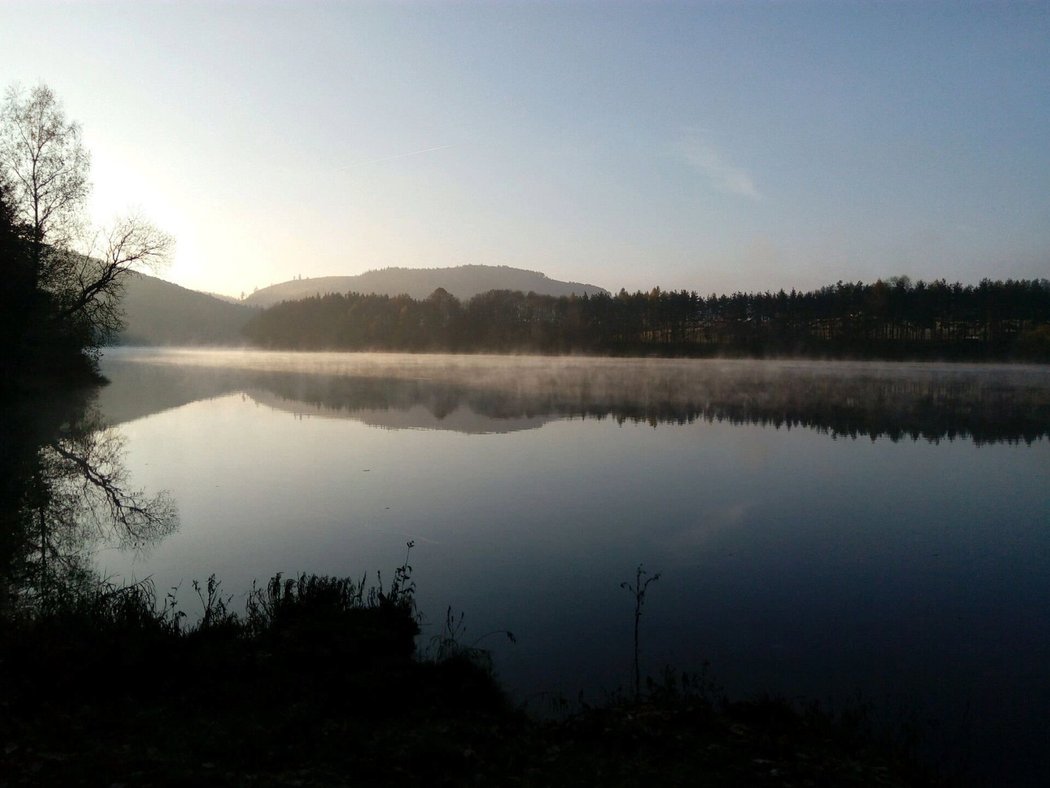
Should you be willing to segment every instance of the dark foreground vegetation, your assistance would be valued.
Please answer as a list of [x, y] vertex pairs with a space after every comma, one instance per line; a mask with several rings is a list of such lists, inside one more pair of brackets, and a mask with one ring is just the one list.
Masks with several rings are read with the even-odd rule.
[[320, 577], [276, 578], [250, 595], [243, 615], [232, 612], [213, 580], [199, 589], [204, 616], [192, 627], [170, 601], [160, 605], [150, 585], [119, 588], [103, 583], [69, 584], [0, 624], [0, 785], [460, 785], [918, 785], [936, 783], [899, 748], [878, 743], [857, 715], [832, 716], [770, 699], [730, 704], [704, 684], [667, 678], [638, 701], [615, 700], [553, 719], [537, 720], [513, 705], [500, 689], [482, 652], [457, 644], [453, 629], [420, 654], [410, 572], [406, 563], [386, 590], [355, 581]]
[[643, 292], [560, 297], [497, 290], [475, 296], [464, 303], [440, 288], [424, 300], [354, 293], [320, 296], [279, 304], [253, 317], [244, 330], [250, 342], [268, 348], [415, 351], [564, 353], [627, 355], [740, 356], [805, 356], [842, 358], [1014, 360], [1050, 361], [1050, 280], [982, 281], [979, 285], [915, 282], [903, 277], [871, 284], [841, 283], [810, 292], [746, 293], [704, 297], [694, 292]]

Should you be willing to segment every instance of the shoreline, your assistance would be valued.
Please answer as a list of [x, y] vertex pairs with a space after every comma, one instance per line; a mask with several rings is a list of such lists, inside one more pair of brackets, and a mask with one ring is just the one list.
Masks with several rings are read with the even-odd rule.
[[892, 741], [873, 731], [859, 708], [835, 715], [770, 697], [730, 702], [705, 679], [665, 673], [662, 682], [649, 682], [643, 697], [578, 708], [555, 719], [540, 719], [513, 704], [495, 679], [484, 652], [459, 645], [450, 631], [436, 657], [421, 655], [413, 642], [418, 630], [412, 599], [413, 587], [406, 563], [387, 592], [330, 577], [273, 578], [242, 617], [229, 611], [214, 578], [200, 591], [205, 613], [198, 625], [183, 627], [184, 615], [168, 606], [158, 609], [152, 589], [145, 585], [117, 588], [103, 583], [81, 591], [68, 589], [37, 612], [5, 621], [1, 652], [6, 676], [0, 700], [6, 712], [0, 725], [4, 783], [278, 785], [420, 784], [629, 785], [656, 780], [659, 784], [766, 785], [944, 785], [915, 755], [908, 741]]

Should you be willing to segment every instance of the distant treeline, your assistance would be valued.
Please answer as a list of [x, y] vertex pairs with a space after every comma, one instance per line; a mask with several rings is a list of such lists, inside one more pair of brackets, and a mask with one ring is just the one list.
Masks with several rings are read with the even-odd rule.
[[281, 303], [253, 317], [244, 330], [249, 342], [269, 348], [413, 351], [575, 353], [626, 355], [671, 355], [798, 356], [877, 358], [1020, 359], [1050, 361], [1050, 280], [983, 281], [975, 286], [941, 280], [929, 283], [901, 277], [869, 284], [840, 282], [811, 292], [739, 293], [704, 297], [692, 291], [662, 291], [558, 297], [499, 290], [477, 295], [464, 303], [440, 288], [423, 301], [404, 296], [334, 294]]

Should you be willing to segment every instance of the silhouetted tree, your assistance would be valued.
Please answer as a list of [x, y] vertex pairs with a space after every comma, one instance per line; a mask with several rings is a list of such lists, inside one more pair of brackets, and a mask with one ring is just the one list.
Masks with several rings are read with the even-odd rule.
[[48, 283], [49, 265], [42, 259], [46, 244], [60, 248], [71, 246], [78, 234], [82, 208], [89, 192], [88, 176], [89, 158], [81, 143], [79, 125], [68, 121], [50, 88], [41, 84], [26, 94], [16, 85], [8, 89], [0, 120], [0, 162], [13, 199], [17, 221], [29, 228], [34, 257], [45, 287]]
[[38, 295], [34, 280], [35, 276], [29, 253], [29, 245], [25, 237], [25, 228], [17, 223], [13, 206], [9, 198], [9, 188], [0, 180], [0, 263], [5, 281], [0, 294], [0, 330], [9, 348], [0, 357], [0, 386], [7, 387], [13, 379], [15, 372], [24, 361], [23, 355], [27, 346], [31, 344], [28, 332], [37, 323], [34, 317], [39, 308], [35, 301]]
[[82, 145], [79, 125], [67, 120], [61, 106], [48, 86], [40, 85], [27, 93], [16, 87], [8, 89], [0, 115], [0, 191], [4, 205], [1, 231], [19, 239], [13, 248], [5, 241], [5, 276], [13, 284], [10, 297], [23, 329], [4, 338], [20, 347], [19, 364], [34, 362], [41, 370], [77, 360], [92, 362], [94, 352], [122, 326], [118, 305], [127, 276], [135, 266], [153, 265], [164, 259], [172, 244], [171, 238], [134, 216], [120, 221], [110, 231], [87, 236], [82, 213], [89, 190], [89, 157]]

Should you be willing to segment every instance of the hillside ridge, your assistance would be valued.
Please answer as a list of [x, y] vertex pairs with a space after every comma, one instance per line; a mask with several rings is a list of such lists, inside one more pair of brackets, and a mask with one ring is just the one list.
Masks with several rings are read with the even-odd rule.
[[240, 345], [245, 343], [241, 332], [247, 321], [259, 310], [254, 307], [191, 289], [139, 272], [134, 272], [128, 279], [121, 305], [125, 315], [125, 326], [116, 339], [116, 345]]
[[266, 307], [284, 301], [301, 299], [317, 295], [354, 292], [395, 296], [405, 294], [417, 299], [424, 299], [440, 287], [461, 300], [468, 300], [475, 295], [493, 290], [509, 290], [557, 296], [575, 294], [579, 295], [608, 293], [605, 289], [596, 285], [552, 279], [542, 272], [511, 267], [471, 264], [444, 268], [422, 268], [392, 267], [371, 270], [358, 275], [332, 276], [296, 279], [259, 289], [247, 297], [244, 303], [254, 306]]

